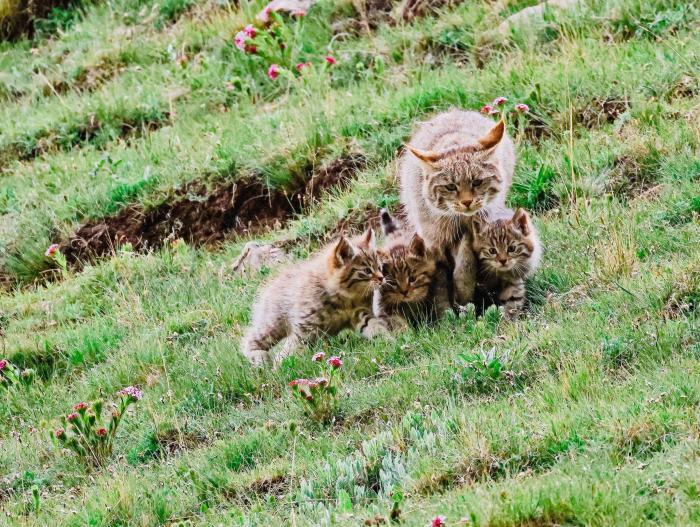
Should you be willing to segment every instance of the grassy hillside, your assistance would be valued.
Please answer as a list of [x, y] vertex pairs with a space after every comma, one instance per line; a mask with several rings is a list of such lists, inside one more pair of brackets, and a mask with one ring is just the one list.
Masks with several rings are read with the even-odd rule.
[[[424, 526], [436, 515], [445, 515], [449, 526], [700, 525], [700, 80], [700, 6], [677, 0], [585, 0], [571, 10], [548, 9], [543, 16], [498, 32], [505, 18], [537, 2], [526, 0], [436, 2], [414, 16], [399, 17], [400, 4], [321, 0], [303, 17], [284, 16], [268, 30], [258, 25], [255, 55], [236, 48], [235, 36], [264, 7], [262, 2], [215, 0], [114, 0], [84, 4], [59, 30], [0, 45], [0, 356], [31, 375], [0, 390], [0, 524], [29, 526], [274, 525], [388, 525], [394, 503], [401, 525]], [[230, 266], [249, 238], [269, 240], [300, 259], [339, 232], [355, 232], [375, 220], [379, 207], [397, 207], [396, 160], [415, 123], [451, 106], [478, 109], [498, 95], [530, 106], [530, 113], [507, 124], [519, 151], [510, 203], [531, 210], [545, 246], [543, 266], [527, 285], [531, 302], [526, 318], [507, 323], [493, 310], [478, 318], [469, 312], [390, 340], [367, 342], [350, 333], [319, 343], [273, 370], [253, 371], [237, 352], [256, 289], [275, 269], [239, 276]], [[116, 391], [132, 384], [145, 393], [124, 415], [108, 463], [95, 468], [49, 439], [61, 419], [80, 401], [117, 401]], [[317, 373], [310, 356], [319, 351], [342, 356], [338, 411], [332, 424], [318, 425], [306, 417], [287, 383]], [[44, 254], [54, 242], [68, 262]], [[267, 75], [272, 62], [281, 70], [274, 80]]]

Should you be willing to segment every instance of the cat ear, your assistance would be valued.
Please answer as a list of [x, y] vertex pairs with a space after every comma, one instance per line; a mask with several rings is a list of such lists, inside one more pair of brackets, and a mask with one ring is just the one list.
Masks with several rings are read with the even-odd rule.
[[374, 229], [368, 228], [363, 234], [358, 244], [361, 248], [368, 249], [373, 249], [376, 247], [375, 238], [375, 234]]
[[487, 134], [478, 140], [479, 144], [483, 150], [489, 150], [495, 147], [499, 144], [503, 137], [505, 132], [505, 122], [502, 118]]
[[406, 147], [421, 163], [426, 169], [430, 170], [435, 168], [435, 162], [440, 159], [440, 153], [430, 150], [423, 150], [419, 149], [407, 144]]
[[348, 241], [345, 237], [341, 237], [335, 245], [332, 252], [330, 260], [331, 266], [333, 268], [339, 268], [346, 264], [354, 255], [354, 250]]
[[531, 232], [530, 221], [529, 216], [525, 210], [520, 207], [514, 214], [512, 219], [512, 223], [516, 226], [517, 229], [521, 231], [523, 235], [527, 235]]
[[411, 239], [409, 247], [410, 252], [415, 255], [419, 257], [425, 257], [426, 253], [426, 249], [424, 241], [418, 234], [414, 234]]

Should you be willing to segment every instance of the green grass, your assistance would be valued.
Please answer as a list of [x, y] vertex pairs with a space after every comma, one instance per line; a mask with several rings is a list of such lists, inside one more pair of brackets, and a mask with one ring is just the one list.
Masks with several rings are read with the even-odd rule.
[[[333, 36], [353, 10], [349, 2], [319, 2], [302, 21], [288, 21], [290, 45], [279, 61], [315, 61], [312, 75], [269, 81], [262, 58], [241, 55], [232, 38], [260, 9], [261, 3], [117, 0], [86, 5], [57, 31], [0, 47], [0, 244], [0, 327], [3, 355], [19, 367], [36, 370], [33, 384], [0, 394], [0, 508], [8, 525], [358, 525], [399, 505], [404, 525], [424, 526], [433, 515], [446, 514], [450, 525], [512, 526], [553, 525], [687, 525], [700, 523], [698, 464], [700, 240], [700, 88], [698, 84], [700, 11], [691, 3], [668, 0], [594, 0], [571, 12], [551, 12], [545, 21], [495, 41], [493, 30], [509, 15], [534, 2], [466, 2], [402, 24], [382, 25], [371, 32]], [[265, 240], [282, 241], [295, 257], [304, 258], [344, 219], [361, 219], [364, 210], [396, 204], [396, 156], [416, 122], [451, 106], [477, 109], [499, 94], [528, 104], [532, 111], [523, 129], [510, 125], [519, 152], [510, 204], [532, 210], [545, 247], [543, 266], [527, 285], [532, 306], [523, 321], [505, 323], [493, 311], [478, 319], [469, 314], [384, 341], [367, 342], [349, 333], [317, 344], [272, 371], [252, 371], [238, 352], [238, 340], [248, 321], [255, 292], [272, 270], [240, 278], [230, 268], [246, 240], [237, 238], [204, 249], [172, 244], [143, 255], [122, 246], [114, 256], [57, 275], [43, 253], [50, 243], [65, 240], [83, 221], [103, 219], [135, 204], [150, 208], [169, 202], [187, 182], [218, 183], [256, 177], [271, 187], [287, 188], [321, 163], [353, 151], [368, 160], [346, 189], [334, 189]], [[140, 384], [146, 396], [123, 421], [108, 469], [91, 470], [49, 441], [49, 433], [75, 402], [104, 397], [129, 384]], [[307, 421], [286, 385], [292, 378], [313, 374], [311, 354], [320, 350], [344, 355], [340, 407], [336, 422], [324, 428]], [[608, 116], [606, 101], [622, 101], [626, 107]], [[320, 67], [330, 51], [340, 60], [335, 68]], [[183, 50], [190, 60], [183, 65], [173, 59]]]

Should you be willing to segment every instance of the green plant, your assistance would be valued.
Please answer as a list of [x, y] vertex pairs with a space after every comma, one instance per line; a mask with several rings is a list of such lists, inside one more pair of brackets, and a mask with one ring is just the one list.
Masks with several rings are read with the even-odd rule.
[[[336, 415], [338, 403], [337, 398], [337, 387], [333, 382], [336, 378], [336, 372], [341, 368], [343, 363], [340, 357], [334, 356], [325, 361], [327, 366], [322, 370], [321, 375], [314, 379], [308, 379], [302, 378], [293, 380], [289, 384], [294, 395], [303, 407], [305, 415], [318, 423], [327, 423]], [[312, 357], [313, 361], [319, 363], [324, 361], [325, 355], [322, 351]]]
[[0, 359], [0, 389], [4, 389], [8, 391], [16, 389], [21, 387], [30, 385], [33, 381], [35, 376], [35, 371], [32, 369], [25, 369], [21, 370], [6, 359]]
[[505, 354], [499, 355], [495, 348], [491, 348], [486, 354], [476, 353], [465, 353], [458, 355], [458, 371], [456, 375], [458, 384], [471, 391], [479, 393], [489, 393], [500, 390], [505, 386], [514, 386], [516, 381], [516, 374], [507, 366], [508, 358]]
[[55, 429], [52, 434], [53, 439], [62, 447], [71, 450], [82, 460], [92, 466], [103, 466], [111, 455], [117, 430], [125, 412], [129, 406], [139, 401], [142, 397], [142, 392], [138, 387], [131, 386], [121, 390], [116, 394], [121, 398], [106, 422], [102, 418], [103, 401], [97, 401], [91, 405], [85, 402], [74, 405], [73, 410], [69, 415], [61, 417], [61, 427]]

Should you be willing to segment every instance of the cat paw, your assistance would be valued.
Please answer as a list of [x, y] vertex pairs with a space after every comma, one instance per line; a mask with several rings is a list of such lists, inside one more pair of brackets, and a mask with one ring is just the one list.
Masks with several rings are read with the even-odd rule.
[[391, 337], [391, 333], [388, 326], [383, 320], [376, 318], [371, 318], [367, 323], [365, 327], [362, 331], [362, 335], [369, 339], [370, 339], [382, 336], [385, 337]]
[[254, 368], [259, 368], [265, 366], [267, 358], [267, 353], [261, 350], [252, 350], [244, 353], [244, 355]]

